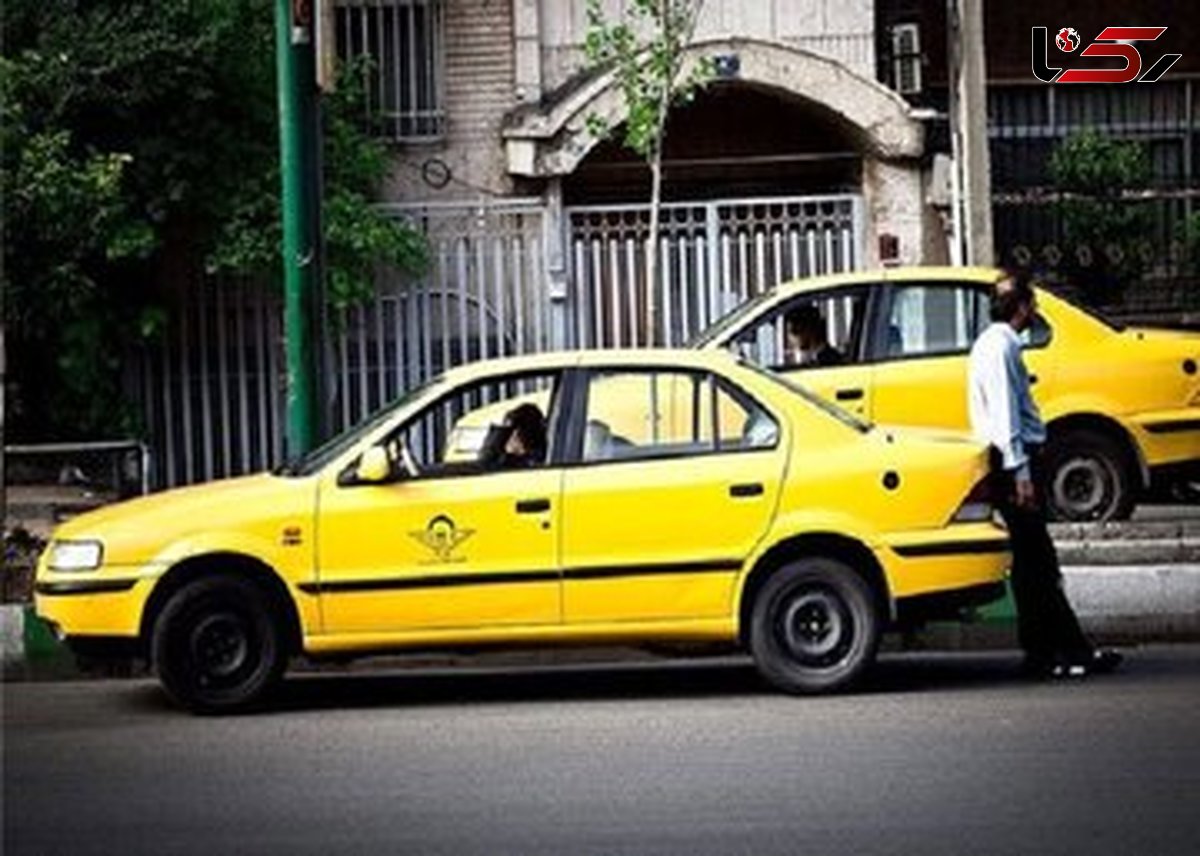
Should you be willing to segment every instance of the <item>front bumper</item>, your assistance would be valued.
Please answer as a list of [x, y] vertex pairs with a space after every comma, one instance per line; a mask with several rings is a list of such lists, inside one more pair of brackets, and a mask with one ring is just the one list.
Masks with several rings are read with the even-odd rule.
[[68, 637], [112, 637], [135, 638], [140, 635], [142, 612], [158, 574], [134, 567], [105, 568], [90, 572], [55, 573], [39, 568], [34, 590], [36, 615], [56, 628], [59, 634]]

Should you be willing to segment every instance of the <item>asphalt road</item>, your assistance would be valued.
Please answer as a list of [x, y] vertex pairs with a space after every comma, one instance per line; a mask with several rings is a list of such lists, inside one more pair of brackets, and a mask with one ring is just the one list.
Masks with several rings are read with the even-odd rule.
[[795, 700], [768, 692], [743, 662], [304, 676], [292, 680], [274, 709], [248, 718], [201, 719], [177, 712], [144, 680], [4, 686], [4, 853], [9, 854], [497, 854], [743, 853], [748, 854], [1194, 854], [1200, 851], [1200, 646], [1134, 650], [1122, 673], [1063, 685], [1021, 681], [1014, 654], [901, 655], [885, 658], [863, 692], [837, 697]]

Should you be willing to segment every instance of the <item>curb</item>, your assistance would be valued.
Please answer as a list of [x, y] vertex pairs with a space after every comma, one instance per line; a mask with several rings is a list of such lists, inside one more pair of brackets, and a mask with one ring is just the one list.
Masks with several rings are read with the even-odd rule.
[[[1063, 567], [1065, 589], [1086, 631], [1100, 644], [1137, 644], [1155, 642], [1186, 642], [1200, 640], [1200, 564], [1075, 565]], [[36, 616], [31, 605], [0, 605], [0, 650], [3, 656], [4, 680], [54, 680], [105, 676], [80, 673], [70, 652], [53, 638], [47, 627]], [[921, 630], [888, 641], [888, 650], [974, 650], [1016, 647], [1014, 608], [1010, 595], [977, 611], [974, 621], [932, 624]], [[548, 650], [528, 653], [542, 663], [569, 662], [580, 655]], [[628, 651], [629, 656], [644, 657], [643, 651]], [[463, 657], [452, 657], [454, 663], [462, 663]], [[417, 656], [415, 664], [429, 659]]]
[[0, 608], [0, 663], [4, 680], [57, 679], [76, 677], [79, 673], [72, 654], [56, 640], [47, 626], [37, 617], [31, 604], [2, 604]]

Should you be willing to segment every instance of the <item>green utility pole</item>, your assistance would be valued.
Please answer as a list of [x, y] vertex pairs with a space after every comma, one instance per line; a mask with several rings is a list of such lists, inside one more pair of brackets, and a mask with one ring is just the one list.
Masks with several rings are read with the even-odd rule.
[[315, 71], [314, 24], [310, 0], [276, 0], [275, 9], [282, 191], [283, 246], [287, 383], [286, 455], [290, 457], [308, 452], [317, 442], [317, 384], [315, 335], [318, 315], [322, 308], [319, 298], [321, 281], [320, 186], [318, 167], [317, 83]]

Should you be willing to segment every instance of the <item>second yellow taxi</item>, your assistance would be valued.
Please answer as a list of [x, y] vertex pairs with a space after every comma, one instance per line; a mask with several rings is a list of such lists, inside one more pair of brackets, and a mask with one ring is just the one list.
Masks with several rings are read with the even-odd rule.
[[[797, 280], [764, 292], [704, 332], [693, 344], [703, 348], [729, 348], [781, 372], [869, 421], [967, 430], [967, 355], [974, 340], [989, 323], [989, 289], [1006, 273], [991, 268], [915, 267], [848, 273]], [[1037, 293], [1038, 315], [1026, 338], [1024, 358], [1029, 369], [1035, 397], [1048, 430], [1045, 494], [1051, 515], [1066, 520], [1100, 520], [1127, 517], [1148, 488], [1167, 489], [1200, 483], [1200, 332], [1121, 326], [1039, 287]]]

